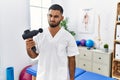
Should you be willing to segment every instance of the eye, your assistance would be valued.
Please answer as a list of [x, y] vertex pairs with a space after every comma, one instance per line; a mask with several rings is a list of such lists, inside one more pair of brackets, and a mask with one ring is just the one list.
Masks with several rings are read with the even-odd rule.
[[57, 15], [55, 16], [54, 17], [54, 18], [58, 18], [60, 16]]
[[50, 14], [48, 14], [48, 17], [52, 17], [52, 15]]

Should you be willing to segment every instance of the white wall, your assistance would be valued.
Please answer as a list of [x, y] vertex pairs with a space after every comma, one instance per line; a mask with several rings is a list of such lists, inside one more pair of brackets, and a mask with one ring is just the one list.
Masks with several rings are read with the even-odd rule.
[[[103, 48], [103, 44], [106, 43], [108, 43], [110, 47], [110, 49], [114, 49], [113, 48], [114, 31], [116, 14], [116, 10], [117, 2], [119, 2], [120, 0], [53, 0], [53, 3], [57, 3], [62, 5], [64, 9], [64, 15], [67, 17], [69, 17], [69, 25], [68, 23], [69, 29], [73, 30], [78, 34], [75, 36], [76, 40], [87, 39], [85, 40], [89, 39], [93, 39], [95, 41], [95, 45], [97, 45], [97, 48], [99, 44], [97, 43], [99, 42], [98, 39], [98, 14], [100, 17], [100, 33], [101, 39], [100, 44], [101, 42], [100, 48]], [[94, 18], [95, 22], [94, 20], [93, 32], [91, 33], [82, 33], [79, 31], [80, 29], [83, 30], [79, 27], [81, 26], [80, 23], [81, 19], [80, 21], [80, 15], [82, 14], [81, 11], [82, 9], [86, 9], [88, 8], [92, 8], [94, 12]]]
[[31, 61], [30, 60], [30, 59], [27, 54], [25, 48], [25, 43], [23, 39], [22, 38], [23, 31], [24, 31], [26, 26], [29, 26], [29, 3], [28, 1], [30, 0], [0, 0], [0, 80], [6, 80], [6, 75], [5, 75], [6, 73], [5, 72], [6, 68], [11, 66], [14, 67], [15, 80], [19, 80], [18, 79], [21, 69], [27, 65], [29, 65]]

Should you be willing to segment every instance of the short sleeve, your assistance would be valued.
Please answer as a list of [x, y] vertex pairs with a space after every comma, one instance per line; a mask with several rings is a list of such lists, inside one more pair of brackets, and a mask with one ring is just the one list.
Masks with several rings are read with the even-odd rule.
[[79, 54], [79, 51], [74, 38], [73, 36], [72, 38], [70, 38], [69, 42], [68, 40], [67, 52], [67, 56], [74, 56]]

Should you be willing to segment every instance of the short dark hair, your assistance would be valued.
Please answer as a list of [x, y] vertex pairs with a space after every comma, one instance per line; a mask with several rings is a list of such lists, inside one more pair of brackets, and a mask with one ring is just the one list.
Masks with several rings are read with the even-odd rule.
[[61, 6], [57, 4], [54, 4], [50, 6], [49, 9], [49, 10], [53, 9], [51, 10], [59, 10], [63, 15], [63, 10], [62, 6]]

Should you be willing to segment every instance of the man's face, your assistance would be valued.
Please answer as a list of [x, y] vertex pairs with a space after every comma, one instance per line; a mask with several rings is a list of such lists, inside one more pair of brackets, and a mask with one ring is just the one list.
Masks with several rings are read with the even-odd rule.
[[59, 10], [49, 10], [47, 17], [48, 17], [48, 22], [51, 28], [52, 26], [53, 28], [59, 26], [59, 25], [61, 21], [62, 19], [63, 21], [63, 17]]

